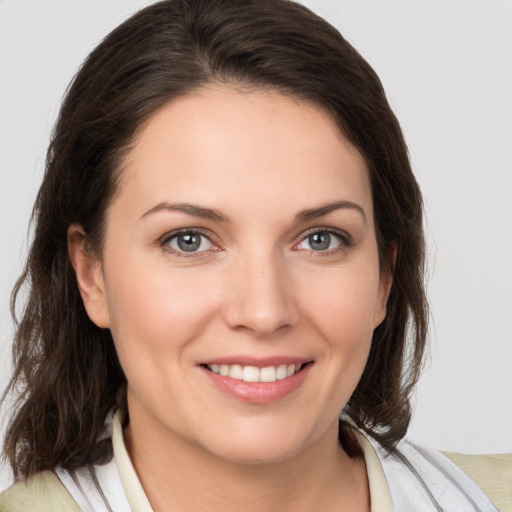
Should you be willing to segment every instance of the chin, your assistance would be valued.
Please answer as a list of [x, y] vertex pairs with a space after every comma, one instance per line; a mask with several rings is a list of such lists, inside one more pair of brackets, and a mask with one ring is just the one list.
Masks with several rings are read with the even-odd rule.
[[288, 446], [269, 446], [268, 444], [256, 445], [242, 445], [238, 445], [220, 450], [215, 455], [233, 464], [244, 465], [265, 465], [274, 464], [289, 460], [301, 452], [300, 448]]
[[294, 431], [288, 427], [275, 425], [270, 428], [261, 425], [258, 429], [253, 425], [249, 428], [238, 428], [226, 429], [223, 436], [219, 439], [210, 439], [211, 442], [207, 442], [202, 446], [213, 455], [224, 460], [235, 464], [252, 465], [260, 465], [277, 463], [292, 459], [307, 449], [312, 443], [312, 436], [305, 432]]

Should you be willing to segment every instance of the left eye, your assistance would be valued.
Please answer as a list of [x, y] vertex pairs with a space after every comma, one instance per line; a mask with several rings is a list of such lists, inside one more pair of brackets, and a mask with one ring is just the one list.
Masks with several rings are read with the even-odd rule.
[[338, 248], [343, 242], [342, 236], [332, 232], [324, 231], [318, 231], [307, 236], [298, 244], [297, 248], [316, 251], [326, 251]]
[[174, 235], [169, 238], [166, 243], [170, 248], [177, 252], [181, 252], [190, 253], [206, 251], [212, 249], [213, 245], [211, 241], [206, 236], [196, 232], [183, 232]]

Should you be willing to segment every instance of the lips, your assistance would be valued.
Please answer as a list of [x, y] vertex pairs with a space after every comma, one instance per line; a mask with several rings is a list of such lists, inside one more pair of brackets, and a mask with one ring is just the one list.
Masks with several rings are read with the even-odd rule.
[[233, 358], [211, 361], [198, 365], [213, 386], [227, 395], [243, 401], [260, 404], [278, 401], [300, 388], [313, 364], [313, 361], [284, 358], [277, 358], [262, 360], [258, 360], [244, 357], [239, 359]]

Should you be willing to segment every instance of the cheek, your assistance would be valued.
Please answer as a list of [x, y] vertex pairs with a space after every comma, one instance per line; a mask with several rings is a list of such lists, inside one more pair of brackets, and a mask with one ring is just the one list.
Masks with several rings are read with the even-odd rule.
[[[358, 345], [366, 341], [370, 342], [375, 326], [375, 319], [381, 309], [379, 294], [379, 278], [374, 266], [361, 266], [360, 268], [340, 269], [334, 269], [330, 272], [319, 273], [307, 283], [303, 283], [297, 295], [308, 299], [302, 302], [304, 311], [308, 311], [309, 317], [331, 342], [342, 339], [345, 343]], [[313, 287], [308, 283], [314, 283]]]
[[[151, 361], [158, 364], [168, 364], [177, 358], [164, 358], [160, 356], [172, 352], [175, 356], [204, 329], [215, 311], [218, 300], [214, 283], [206, 284], [202, 276], [191, 278], [190, 273], [171, 271], [161, 266], [150, 267], [146, 266], [138, 266], [137, 271], [129, 272], [119, 267], [108, 275], [112, 277], [107, 284], [107, 297], [112, 333], [121, 361], [137, 360], [138, 365]], [[126, 279], [125, 275], [131, 275], [130, 279]]]
[[309, 286], [309, 293], [306, 292], [306, 283], [302, 284], [300, 295], [308, 298], [307, 302], [302, 302], [302, 318], [309, 323], [309, 331], [320, 336], [318, 343], [319, 363], [318, 367], [321, 371], [323, 393], [319, 393], [333, 415], [337, 415], [345, 406], [358, 384], [367, 362], [373, 337], [375, 309], [378, 298], [379, 281], [377, 272], [373, 270], [373, 266], [357, 268], [333, 268], [328, 272], [316, 274], [315, 279], [308, 281], [316, 283], [314, 287]]

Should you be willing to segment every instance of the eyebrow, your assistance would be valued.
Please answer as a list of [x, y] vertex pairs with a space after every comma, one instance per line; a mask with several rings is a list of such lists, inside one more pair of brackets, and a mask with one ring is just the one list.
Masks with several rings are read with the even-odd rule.
[[139, 221], [152, 214], [163, 210], [170, 211], [180, 211], [191, 215], [209, 220], [223, 222], [227, 222], [230, 220], [226, 216], [217, 210], [203, 207], [187, 203], [177, 203], [161, 202], [143, 214], [139, 219]]
[[341, 209], [351, 209], [356, 211], [360, 213], [365, 223], [366, 223], [366, 215], [364, 209], [359, 205], [351, 201], [345, 200], [341, 200], [317, 208], [307, 209], [300, 212], [296, 215], [296, 221], [301, 222], [308, 221], [328, 214], [336, 210]]
[[[203, 207], [187, 203], [171, 203], [163, 201], [143, 214], [139, 219], [139, 221], [152, 214], [163, 210], [168, 211], [179, 211], [204, 219], [226, 223], [229, 222], [229, 218], [217, 210]], [[320, 207], [303, 210], [296, 215], [296, 223], [305, 222], [323, 216], [340, 209], [351, 209], [360, 213], [366, 224], [366, 215], [364, 209], [359, 205], [351, 201], [345, 200], [341, 200]]]

